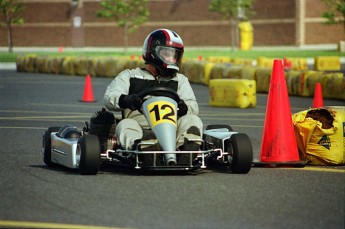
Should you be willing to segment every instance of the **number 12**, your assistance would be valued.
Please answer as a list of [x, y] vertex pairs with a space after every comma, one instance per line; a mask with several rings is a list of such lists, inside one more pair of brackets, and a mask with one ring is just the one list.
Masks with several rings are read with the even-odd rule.
[[[175, 111], [172, 106], [171, 106], [167, 104], [163, 104], [159, 110], [159, 106], [156, 104], [150, 111], [150, 113], [153, 112], [155, 113], [155, 118], [157, 122], [161, 120], [161, 119], [165, 120], [164, 119], [172, 121], [174, 123], [176, 123], [175, 118], [174, 120], [175, 112]], [[167, 111], [162, 118], [159, 111], [168, 109], [168, 113]]]

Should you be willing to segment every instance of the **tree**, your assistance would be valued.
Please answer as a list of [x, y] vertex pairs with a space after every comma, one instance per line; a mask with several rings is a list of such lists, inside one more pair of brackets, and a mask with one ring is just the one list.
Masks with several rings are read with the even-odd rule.
[[18, 0], [0, 0], [0, 11], [1, 17], [0, 26], [2, 27], [6, 27], [7, 29], [8, 41], [9, 52], [13, 52], [13, 41], [12, 28], [12, 24], [19, 24], [19, 25], [24, 23], [24, 18], [23, 20], [22, 14], [24, 10], [24, 5], [22, 1]]
[[[324, 12], [321, 16], [327, 19], [326, 24], [331, 24], [329, 25], [336, 24], [343, 24], [344, 31], [345, 33], [345, 0], [322, 0], [326, 5], [328, 7], [328, 11]], [[341, 16], [337, 17], [337, 14], [339, 15]]]
[[222, 18], [223, 19], [230, 20], [231, 26], [231, 42], [232, 50], [234, 51], [236, 44], [236, 26], [238, 19], [247, 20], [248, 15], [253, 14], [252, 5], [253, 0], [211, 0], [209, 6], [209, 10], [212, 11], [217, 12]]
[[115, 20], [118, 26], [124, 28], [124, 49], [125, 53], [127, 52], [128, 42], [128, 34], [134, 32], [140, 25], [148, 20], [149, 13], [147, 4], [149, 0], [102, 0], [100, 4], [102, 8], [102, 10], [97, 11], [96, 14], [97, 17], [101, 17], [113, 19]]

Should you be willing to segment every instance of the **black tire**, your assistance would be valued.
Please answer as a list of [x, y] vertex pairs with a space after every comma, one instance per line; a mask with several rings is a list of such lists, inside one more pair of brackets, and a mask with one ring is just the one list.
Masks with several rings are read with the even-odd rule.
[[230, 169], [233, 173], [244, 174], [248, 173], [250, 170], [252, 166], [253, 154], [252, 146], [249, 138], [246, 134], [240, 133], [239, 134], [235, 134], [231, 136], [230, 141], [228, 146], [228, 150], [229, 154], [232, 154], [232, 161], [229, 165]]
[[57, 165], [51, 161], [51, 133], [54, 132], [58, 132], [60, 128], [61, 127], [49, 127], [43, 136], [43, 160], [45, 164], [49, 167], [53, 167]]
[[220, 124], [210, 124], [212, 125], [207, 125], [206, 128], [206, 130], [214, 129], [225, 128], [229, 130], [229, 131], [233, 131], [232, 127], [230, 125]]
[[77, 151], [79, 151], [80, 155], [79, 170], [80, 174], [85, 175], [96, 175], [98, 172], [100, 165], [100, 161], [101, 147], [99, 139], [96, 135], [87, 134], [89, 135], [85, 135], [79, 139], [78, 144]]

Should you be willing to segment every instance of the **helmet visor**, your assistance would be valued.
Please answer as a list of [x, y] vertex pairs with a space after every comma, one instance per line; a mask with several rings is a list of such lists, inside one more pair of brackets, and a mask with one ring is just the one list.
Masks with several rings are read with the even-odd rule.
[[181, 63], [182, 55], [183, 54], [182, 50], [171, 47], [157, 46], [156, 49], [157, 56], [161, 59], [160, 60], [169, 65], [174, 64], [178, 65]]

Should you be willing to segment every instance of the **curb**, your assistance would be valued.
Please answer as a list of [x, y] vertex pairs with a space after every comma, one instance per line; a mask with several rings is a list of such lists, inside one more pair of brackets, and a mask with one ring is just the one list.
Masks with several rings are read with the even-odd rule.
[[16, 70], [16, 64], [15, 62], [5, 63], [1, 63], [0, 61], [0, 70]]

